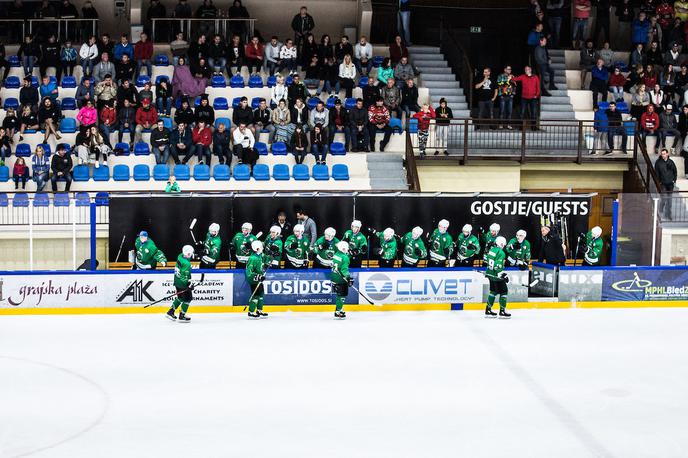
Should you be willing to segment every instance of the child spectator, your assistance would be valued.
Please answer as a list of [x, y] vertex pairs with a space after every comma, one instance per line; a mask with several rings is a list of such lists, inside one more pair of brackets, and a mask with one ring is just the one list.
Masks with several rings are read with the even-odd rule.
[[177, 181], [176, 180], [174, 175], [171, 175], [168, 180], [166, 184], [165, 192], [168, 193], [180, 193], [181, 191], [180, 187]]
[[25, 164], [24, 157], [18, 157], [15, 162], [13, 169], [13, 180], [15, 184], [15, 190], [18, 190], [19, 182], [21, 181], [23, 191], [25, 188], [29, 173], [28, 168]]
[[443, 154], [448, 156], [447, 146], [448, 132], [450, 121], [453, 117], [453, 114], [451, 108], [449, 108], [445, 99], [441, 98], [439, 102], [439, 107], [435, 110], [436, 120], [436, 131], [435, 135], [436, 141], [436, 148], [435, 155], [439, 155], [439, 148], [444, 148]]
[[413, 115], [413, 118], [418, 120], [418, 142], [421, 160], [426, 156], [426, 148], [429, 132], [430, 121], [436, 117], [435, 112], [432, 107], [424, 103], [420, 111]]
[[624, 102], [624, 87], [627, 81], [626, 77], [623, 75], [617, 66], [614, 71], [610, 77], [609, 84], [609, 88], [615, 101], [618, 102]]
[[67, 40], [62, 48], [61, 47], [60, 56], [61, 66], [64, 74], [69, 76], [73, 76], [74, 70], [77, 63], [77, 54], [76, 49], [72, 47], [72, 44], [70, 40]]
[[33, 180], [36, 184], [37, 187], [36, 192], [42, 192], [49, 178], [50, 162], [45, 155], [43, 147], [39, 144], [36, 148], [35, 154], [32, 157], [32, 166]]

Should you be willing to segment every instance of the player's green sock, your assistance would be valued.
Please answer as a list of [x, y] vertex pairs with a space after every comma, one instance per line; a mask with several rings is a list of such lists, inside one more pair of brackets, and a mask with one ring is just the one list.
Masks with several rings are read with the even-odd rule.
[[180, 306], [182, 302], [181, 301], [178, 297], [176, 297], [173, 302], [172, 306], [172, 308], [173, 306], [175, 313], [179, 307]]
[[344, 297], [340, 296], [337, 296], [336, 301], [336, 311], [340, 311], [343, 309], [344, 303]]
[[186, 314], [190, 305], [188, 302], [182, 302], [181, 305], [181, 309], [182, 313]]
[[254, 298], [250, 301], [249, 306], [249, 311], [250, 313], [254, 313], [258, 304], [258, 299], [256, 298]]
[[262, 296], [258, 298], [258, 300], [257, 307], [259, 311], [262, 311], [264, 303], [264, 298]]
[[504, 312], [507, 304], [507, 296], [505, 295], [500, 295], [499, 303], [500, 305], [500, 310]]
[[495, 297], [497, 297], [491, 291], [488, 295], [487, 302], [487, 307], [490, 308], [492, 307], [495, 301]]

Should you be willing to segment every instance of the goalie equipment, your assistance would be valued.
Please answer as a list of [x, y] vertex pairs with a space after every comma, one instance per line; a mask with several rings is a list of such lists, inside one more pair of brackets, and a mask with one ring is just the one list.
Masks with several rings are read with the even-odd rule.
[[263, 243], [257, 240], [256, 240], [251, 243], [251, 249], [258, 254], [261, 254], [263, 251]]
[[498, 234], [501, 228], [499, 224], [495, 223], [492, 223], [489, 228], [490, 232], [494, 235]]
[[304, 232], [304, 226], [301, 224], [296, 224], [293, 228], [293, 233], [298, 237], [300, 237]]
[[393, 229], [391, 228], [386, 228], [383, 232], [383, 236], [385, 240], [391, 240], [394, 236], [395, 234]]
[[462, 233], [463, 232], [465, 236], [469, 236], [471, 233], [473, 228], [472, 227], [470, 224], [465, 224], [462, 229]]
[[413, 239], [417, 239], [422, 236], [423, 232], [423, 229], [417, 226], [413, 228], [411, 234]]
[[184, 245], [182, 249], [182, 253], [183, 257], [188, 258], [192, 258], [194, 254], [194, 248], [190, 245]]
[[351, 230], [355, 233], [356, 233], [361, 229], [362, 225], [361, 221], [357, 220], [353, 220], [351, 224]]
[[242, 232], [246, 230], [247, 231], [244, 235], [251, 233], [252, 229], [253, 228], [251, 223], [247, 222], [243, 223], [241, 228]]
[[516, 233], [516, 237], [519, 243], [523, 243], [524, 239], [525, 241], [526, 235], [527, 235], [525, 230], [520, 230]]
[[349, 244], [345, 241], [339, 241], [341, 242], [337, 243], [337, 249], [343, 253], [345, 253], [345, 254], [349, 252]]
[[330, 241], [334, 238], [336, 234], [336, 230], [334, 228], [330, 227], [329, 227], [324, 230], [325, 239], [329, 241]]
[[280, 235], [281, 233], [281, 229], [280, 227], [275, 225], [270, 228], [270, 233], [276, 237]]
[[506, 240], [504, 237], [500, 236], [495, 239], [495, 245], [499, 247], [500, 248], [504, 248], [506, 244]]
[[220, 225], [216, 223], [212, 223], [209, 227], [209, 229], [208, 230], [211, 235], [215, 236], [219, 233], [220, 227]]
[[602, 231], [601, 227], [597, 226], [596, 226], [591, 229], [591, 233], [594, 238], [598, 238], [602, 235]]
[[445, 219], [442, 219], [438, 224], [438, 228], [440, 233], [445, 233], [447, 230], [449, 226], [449, 221]]

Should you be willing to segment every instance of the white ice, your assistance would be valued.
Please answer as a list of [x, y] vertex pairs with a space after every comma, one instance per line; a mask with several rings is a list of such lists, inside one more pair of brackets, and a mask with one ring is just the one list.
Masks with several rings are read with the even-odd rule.
[[170, 323], [160, 315], [47, 316], [0, 316], [0, 457], [205, 457], [429, 457], [576, 457], [688, 457], [688, 332], [688, 309], [548, 310], [514, 310], [513, 320], [487, 320], [478, 312], [444, 312], [350, 313], [346, 321], [333, 321], [331, 314], [275, 313], [268, 320], [250, 321], [238, 314], [192, 314], [191, 324]]

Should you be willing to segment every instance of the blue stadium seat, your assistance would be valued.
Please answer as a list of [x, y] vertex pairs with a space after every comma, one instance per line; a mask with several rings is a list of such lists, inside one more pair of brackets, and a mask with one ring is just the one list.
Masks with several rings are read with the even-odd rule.
[[254, 146], [257, 151], [259, 154], [260, 155], [266, 155], [268, 154], [268, 150], [267, 145], [263, 142], [256, 142]]
[[5, 88], [10, 89], [16, 89], [20, 88], [21, 85], [20, 80], [17, 76], [9, 76], [5, 81]]
[[113, 171], [113, 177], [112, 175], [114, 181], [129, 181], [130, 177], [130, 170], [128, 165], [120, 164], [114, 166]]
[[288, 181], [290, 178], [289, 167], [285, 164], [274, 164], [272, 175], [275, 180], [282, 181]]
[[267, 78], [267, 86], [270, 88], [274, 87], [276, 85], [277, 81], [277, 76], [273, 75], [272, 75]]
[[229, 105], [227, 99], [224, 97], [216, 97], [213, 102], [213, 106], [214, 110], [227, 110], [229, 109]]
[[165, 75], [158, 75], [155, 80], [155, 83], [156, 85], [160, 83], [161, 81], [165, 80], [169, 82], [169, 76]]
[[153, 176], [155, 181], [168, 181], [170, 174], [169, 167], [165, 164], [155, 164], [153, 171]]
[[332, 178], [338, 181], [349, 180], [349, 172], [347, 164], [335, 164], [332, 168]]
[[10, 97], [5, 100], [3, 107], [6, 110], [12, 108], [16, 110], [17, 110], [19, 106], [19, 102], [17, 98]]
[[62, 133], [75, 133], [77, 130], [77, 124], [76, 119], [72, 118], [63, 118], [60, 123], [59, 130]]
[[330, 97], [329, 97], [326, 102], [326, 107], [329, 109], [334, 109], [335, 105], [335, 101], [338, 100], [338, 97], [334, 96]]
[[342, 156], [346, 154], [346, 150], [344, 144], [340, 142], [333, 142], [330, 146], [330, 154], [334, 156]]
[[0, 182], [5, 182], [9, 181], [9, 167], [3, 165], [1, 166], [0, 167]]
[[291, 75], [290, 75], [286, 77], [284, 82], [286, 86], [291, 86], [293, 82], [293, 79]]
[[149, 155], [151, 152], [148, 144], [142, 141], [138, 142], [134, 145], [134, 155], [137, 156], [142, 156]]
[[235, 74], [230, 80], [230, 87], [233, 88], [243, 88], [245, 87], [245, 83], [244, 79], [241, 75], [237, 74]]
[[194, 100], [194, 106], [197, 107], [200, 105], [201, 100], [201, 96], [197, 96]]
[[163, 54], [157, 54], [154, 58], [154, 65], [157, 66], [168, 66], [169, 64], [169, 59], [167, 55]]
[[219, 181], [230, 181], [230, 167], [225, 164], [218, 164], [213, 167], [213, 176], [214, 180]]
[[598, 104], [598, 108], [601, 110], [605, 110], [609, 109], [609, 102], [605, 101], [599, 101]]
[[133, 173], [133, 177], [135, 181], [150, 181], [150, 170], [148, 165], [144, 164], [138, 164], [134, 166]]
[[627, 103], [625, 102], [617, 102], [617, 110], [622, 113], [630, 113], [630, 111]]
[[62, 192], [58, 193], [55, 193], [53, 199], [53, 205], [56, 207], [68, 207], [70, 206], [70, 202], [69, 193], [67, 192]]
[[16, 55], [9, 55], [11, 56], [7, 56], [8, 63], [10, 64], [10, 67], [20, 67], [21, 65], [20, 58]]
[[374, 56], [373, 59], [373, 67], [375, 68], [379, 68], [384, 60], [384, 57], [382, 56]]
[[244, 164], [237, 164], [234, 168], [233, 173], [234, 179], [238, 181], [248, 181], [250, 178], [250, 169], [248, 165]]
[[194, 180], [199, 181], [206, 181], [210, 180], [210, 166], [202, 164], [198, 164], [194, 166], [193, 173]]
[[259, 75], [254, 75], [249, 78], [249, 83], [248, 83], [250, 88], [262, 88], [263, 86], [263, 81], [261, 76]]
[[38, 88], [39, 84], [39, 78], [33, 75], [31, 77], [31, 86], [35, 88]]
[[101, 166], [93, 169], [93, 180], [99, 182], [109, 181], [110, 177], [109, 168], [106, 164]]
[[30, 157], [31, 155], [31, 148], [29, 144], [23, 143], [21, 143], [16, 145], [15, 155], [18, 157]]
[[62, 88], [76, 88], [77, 86], [76, 77], [67, 75], [62, 78], [61, 85]]
[[28, 207], [29, 205], [29, 201], [28, 194], [26, 193], [15, 193], [12, 202], [12, 206], [15, 207]]
[[253, 110], [257, 109], [259, 107], [260, 101], [263, 98], [261, 97], [253, 97], [251, 101], [251, 106]]
[[389, 124], [390, 127], [394, 133], [398, 133], [400, 134], [403, 130], [401, 120], [397, 118], [391, 118]]
[[77, 192], [75, 195], [75, 205], [78, 207], [90, 206], [90, 197], [88, 193], [86, 192]]
[[359, 80], [359, 82], [358, 86], [361, 88], [363, 88], [367, 86], [368, 84], [368, 79], [370, 79], [366, 76], [361, 76]]
[[302, 181], [306, 181], [310, 179], [309, 170], [306, 164], [295, 164], [292, 169], [292, 175], [295, 180]]
[[618, 62], [614, 62], [613, 67], [615, 68], [619, 68], [621, 72], [625, 72], [624, 73], [628, 71], [628, 67], [626, 63], [623, 61], [616, 61]]
[[238, 108], [242, 97], [234, 97], [232, 101], [232, 108], [234, 109]]
[[264, 164], [255, 164], [253, 171], [253, 176], [255, 180], [260, 181], [268, 181], [270, 178], [269, 169], [268, 165]]
[[189, 167], [185, 164], [176, 164], [174, 167], [174, 175], [177, 181], [189, 181], [190, 179], [190, 172]]
[[140, 88], [144, 86], [147, 82], [150, 82], [150, 77], [147, 75], [140, 75], [136, 80], [136, 86]]
[[107, 192], [98, 192], [96, 195], [95, 200], [96, 206], [108, 206], [109, 204], [109, 193]]
[[317, 103], [321, 101], [321, 99], [317, 97], [312, 97], [308, 99], [307, 104], [309, 110], [314, 110], [317, 104]]
[[63, 110], [76, 110], [77, 106], [75, 98], [71, 97], [67, 97], [62, 99], [61, 108]]
[[89, 180], [89, 167], [86, 165], [76, 165], [73, 170], [73, 180], [76, 182], [85, 182]]
[[633, 120], [628, 120], [623, 122], [626, 129], [627, 135], [632, 138], [635, 134], [635, 130], [637, 125], [637, 122]]
[[226, 81], [224, 76], [222, 75], [214, 75], [211, 79], [211, 87], [216, 88], [226, 88]]
[[[42, 143], [36, 146], [42, 146], [45, 156], [49, 158], [52, 153], [51, 147], [50, 144]], [[68, 145], [66, 148], [66, 151], [70, 152], [70, 148]]]
[[272, 144], [272, 154], [275, 155], [286, 155], [287, 153], [287, 145], [283, 142], [276, 142]]
[[120, 142], [115, 144], [114, 150], [121, 150], [120, 156], [121, 155], [128, 156], [130, 153], [130, 148], [129, 144], [124, 142]]
[[418, 120], [416, 119], [409, 119], [408, 124], [408, 129], [409, 133], [413, 134], [418, 132]]
[[330, 179], [329, 173], [329, 169], [327, 165], [321, 164], [317, 164], [313, 166], [312, 172], [312, 176], [315, 180], [322, 181], [326, 181]]
[[354, 108], [356, 104], [356, 99], [354, 98], [347, 98], [345, 99], [345, 103], [344, 105], [347, 110], [350, 110]]
[[162, 119], [164, 127], [168, 129], [168, 130], [172, 130], [174, 128], [172, 118], [168, 117], [163, 117], [159, 119]]
[[227, 130], [229, 130], [231, 126], [231, 120], [228, 118], [218, 118], [215, 120], [214, 127], [217, 128], [219, 124], [224, 124]]
[[33, 205], [35, 207], [48, 207], [49, 205], [49, 198], [48, 194], [44, 192], [42, 192], [34, 194]]
[[52, 84], [56, 84], [57, 86], [57, 81], [56, 77], [51, 75], [50, 77], [49, 75], [49, 82]]
[[0, 207], [8, 207], [9, 201], [8, 197], [6, 193], [0, 193]]

